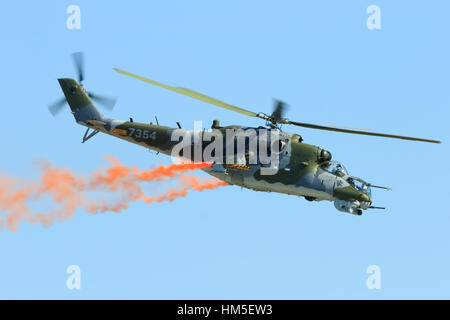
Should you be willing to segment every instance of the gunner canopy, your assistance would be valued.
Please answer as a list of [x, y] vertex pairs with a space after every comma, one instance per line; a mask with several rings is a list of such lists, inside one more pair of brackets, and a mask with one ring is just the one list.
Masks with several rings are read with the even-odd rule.
[[370, 185], [366, 182], [359, 178], [350, 176], [347, 170], [343, 164], [337, 161], [329, 161], [321, 166], [322, 169], [334, 175], [343, 179], [355, 188], [360, 191], [366, 194], [371, 195], [371, 190]]

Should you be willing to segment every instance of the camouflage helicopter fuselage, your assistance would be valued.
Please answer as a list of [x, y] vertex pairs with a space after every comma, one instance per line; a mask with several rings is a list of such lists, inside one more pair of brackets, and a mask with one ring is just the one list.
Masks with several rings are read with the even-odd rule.
[[[306, 197], [308, 201], [319, 200], [334, 201], [335, 207], [341, 211], [359, 215], [371, 205], [370, 185], [357, 178], [349, 176], [344, 167], [339, 163], [331, 161], [331, 154], [327, 151], [316, 146], [303, 143], [300, 135], [278, 131], [279, 139], [282, 143], [278, 151], [278, 164], [276, 173], [269, 175], [261, 174], [261, 163], [249, 164], [245, 162], [229, 164], [225, 161], [203, 169], [207, 173], [231, 185], [235, 185], [258, 191], [275, 192]], [[101, 132], [144, 147], [166, 155], [173, 155], [173, 150], [178, 142], [172, 140], [174, 132], [191, 135], [194, 131], [184, 129], [105, 118], [94, 105], [82, 86], [74, 79], [60, 79], [58, 80], [77, 123], [92, 129], [94, 134]], [[228, 129], [258, 129], [236, 126], [220, 127], [218, 121], [214, 121], [212, 128], [224, 133]], [[202, 141], [202, 149], [206, 148], [210, 142]], [[85, 135], [83, 142], [90, 138], [93, 134], [89, 136]], [[362, 182], [360, 186], [356, 185], [355, 180]], [[187, 159], [193, 160], [193, 152]], [[204, 136], [212, 133], [203, 131]]]

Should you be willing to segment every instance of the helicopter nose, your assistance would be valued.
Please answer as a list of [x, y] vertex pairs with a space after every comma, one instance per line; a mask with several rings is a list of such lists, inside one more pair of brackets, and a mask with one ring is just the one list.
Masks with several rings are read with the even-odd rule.
[[363, 202], [371, 202], [371, 197], [367, 194], [361, 192], [358, 197], [358, 201]]
[[348, 186], [346, 187], [340, 188], [336, 188], [333, 193], [333, 196], [339, 199], [348, 201], [352, 201], [357, 200], [360, 202], [371, 202], [371, 197], [367, 194], [353, 187]]

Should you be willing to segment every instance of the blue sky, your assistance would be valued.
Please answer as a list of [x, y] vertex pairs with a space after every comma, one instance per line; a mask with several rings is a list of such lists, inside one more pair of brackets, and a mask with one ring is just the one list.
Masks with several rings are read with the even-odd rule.
[[[267, 299], [330, 298], [450, 298], [448, 171], [450, 56], [448, 14], [450, 6], [447, 1], [276, 1], [129, 1], [118, 3], [107, 1], [2, 1], [0, 16], [2, 76], [2, 151], [0, 171], [28, 180], [38, 177], [32, 161], [43, 157], [83, 175], [103, 165], [102, 155], [114, 155], [126, 164], [144, 168], [170, 163], [170, 158], [150, 153], [143, 148], [101, 135], [81, 145], [84, 129], [76, 124], [68, 110], [55, 120], [47, 110], [47, 105], [62, 94], [56, 79], [76, 75], [69, 54], [76, 51], [86, 52], [86, 88], [118, 97], [118, 104], [109, 117], [149, 122], [157, 115], [161, 124], [175, 126], [175, 120], [190, 128], [199, 119], [208, 128], [214, 118], [225, 124], [261, 125], [260, 121], [216, 108], [115, 73], [113, 66], [173, 85], [181, 85], [257, 112], [271, 112], [273, 96], [290, 104], [288, 116], [293, 120], [373, 129], [379, 131], [443, 140], [442, 146], [285, 127], [285, 130], [301, 134], [306, 142], [323, 147], [345, 164], [350, 173], [377, 184], [392, 186], [393, 191], [373, 190], [375, 204], [389, 208], [384, 212], [370, 212], [358, 217], [336, 211], [331, 202], [311, 203], [294, 196], [260, 193], [232, 186], [201, 193], [195, 192], [173, 202], [148, 205], [137, 203], [121, 214], [108, 213], [92, 215], [79, 211], [74, 219], [45, 229], [40, 226], [23, 224], [17, 233], [0, 232], [0, 298], [157, 298], [263, 298]], [[66, 289], [66, 267], [77, 264], [81, 269], [82, 290]], [[66, 7], [76, 3], [81, 9], [81, 30], [66, 29]], [[381, 30], [366, 29], [366, 8], [373, 3], [381, 8]], [[381, 268], [381, 291], [366, 288], [366, 267], [376, 264]]]

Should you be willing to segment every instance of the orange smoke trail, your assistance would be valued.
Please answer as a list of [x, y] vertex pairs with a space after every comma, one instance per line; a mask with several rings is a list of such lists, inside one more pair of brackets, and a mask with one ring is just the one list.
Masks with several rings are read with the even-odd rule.
[[218, 187], [227, 185], [226, 183], [217, 179], [205, 179], [202, 181], [197, 178], [193, 176], [181, 176], [180, 180], [182, 188], [177, 190], [175, 189], [170, 189], [164, 194], [157, 197], [145, 197], [143, 202], [147, 203], [167, 201], [172, 201], [178, 197], [182, 197], [186, 196], [188, 190], [191, 189], [201, 191], [208, 189], [214, 189]]
[[[141, 170], [134, 166], [126, 167], [113, 157], [106, 157], [111, 166], [106, 169], [100, 169], [84, 177], [77, 176], [70, 169], [53, 167], [49, 162], [40, 162], [41, 173], [40, 182], [25, 181], [0, 175], [0, 230], [6, 228], [12, 231], [16, 231], [23, 220], [31, 224], [38, 223], [46, 227], [50, 226], [56, 221], [63, 221], [74, 217], [76, 210], [81, 209], [93, 214], [110, 211], [119, 212], [128, 208], [131, 202], [142, 201], [146, 203], [172, 201], [179, 197], [185, 197], [189, 190], [203, 191], [207, 189], [211, 190], [227, 184], [215, 178], [202, 179], [192, 176], [183, 175], [184, 173], [212, 166], [211, 163], [189, 163], [173, 164], [166, 166], [162, 165], [148, 170]], [[140, 183], [145, 182], [163, 182], [171, 179], [176, 181], [178, 188], [169, 188], [161, 194], [153, 196], [146, 195], [142, 189]], [[37, 201], [50, 198], [58, 207], [46, 213], [33, 211], [29, 206], [29, 202]], [[94, 199], [87, 193], [91, 191], [102, 191], [110, 193], [117, 197], [113, 203], [105, 198]]]

